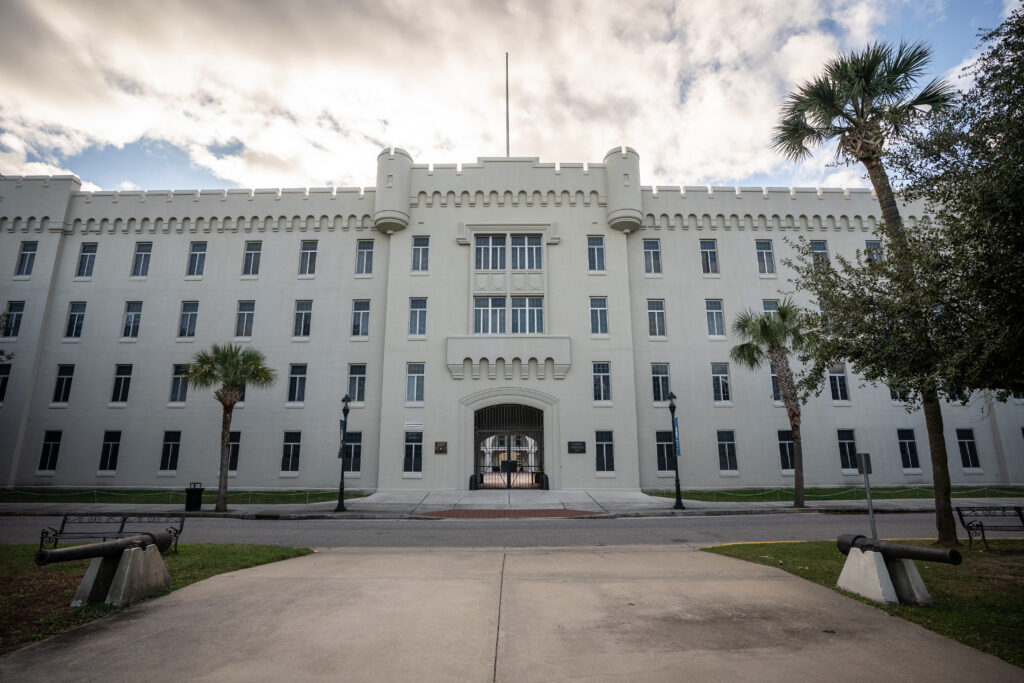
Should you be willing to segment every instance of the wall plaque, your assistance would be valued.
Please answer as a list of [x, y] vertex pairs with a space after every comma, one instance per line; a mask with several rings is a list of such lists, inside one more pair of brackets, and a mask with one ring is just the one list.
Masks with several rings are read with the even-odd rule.
[[568, 441], [568, 453], [573, 454], [586, 454], [586, 441]]
[[447, 454], [448, 450], [446, 441], [435, 441], [435, 449], [434, 454]]

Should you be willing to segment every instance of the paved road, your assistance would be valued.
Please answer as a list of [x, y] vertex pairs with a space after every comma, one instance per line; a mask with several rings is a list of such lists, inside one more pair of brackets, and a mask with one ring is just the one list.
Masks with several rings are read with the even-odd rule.
[[[681, 517], [561, 520], [557, 519], [408, 521], [404, 520], [254, 520], [207, 518], [188, 519], [182, 542], [251, 543], [313, 547], [506, 547], [640, 545], [678, 543], [710, 544], [749, 541], [797, 540], [833, 540], [841, 533], [869, 533], [868, 516], [806, 513]], [[878, 533], [884, 538], [935, 538], [934, 516], [930, 514], [886, 514], [877, 516]], [[0, 521], [0, 543], [33, 543], [38, 541], [39, 531], [43, 526], [59, 524], [59, 517], [2, 517]]]

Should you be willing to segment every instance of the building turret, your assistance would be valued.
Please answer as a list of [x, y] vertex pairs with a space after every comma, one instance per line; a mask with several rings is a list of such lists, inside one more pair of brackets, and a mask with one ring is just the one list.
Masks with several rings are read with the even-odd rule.
[[639, 172], [639, 157], [636, 151], [629, 147], [618, 147], [608, 152], [604, 159], [607, 182], [607, 214], [609, 226], [627, 233], [639, 228], [642, 221], [642, 205]]
[[399, 148], [390, 148], [382, 151], [377, 158], [378, 165], [376, 182], [374, 224], [377, 229], [388, 234], [405, 229], [409, 223], [410, 199], [410, 176], [413, 159], [406, 151]]

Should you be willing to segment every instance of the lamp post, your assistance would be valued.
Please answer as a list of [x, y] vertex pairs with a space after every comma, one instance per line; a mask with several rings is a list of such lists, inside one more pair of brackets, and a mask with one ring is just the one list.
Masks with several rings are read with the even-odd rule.
[[675, 502], [673, 509], [681, 510], [686, 509], [682, 500], [679, 473], [679, 440], [678, 429], [675, 416], [676, 408], [675, 401], [676, 395], [670, 391], [669, 397], [669, 409], [671, 417], [673, 444], [673, 449], [675, 477]]
[[342, 399], [342, 419], [340, 422], [340, 444], [338, 457], [341, 461], [341, 470], [338, 502], [334, 512], [343, 512], [347, 510], [344, 503], [345, 475], [345, 451], [347, 428], [347, 419], [350, 411], [349, 406], [350, 398], [347, 393]]

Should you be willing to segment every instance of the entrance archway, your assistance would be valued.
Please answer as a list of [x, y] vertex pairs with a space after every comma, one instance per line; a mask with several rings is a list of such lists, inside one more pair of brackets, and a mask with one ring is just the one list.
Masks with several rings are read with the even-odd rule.
[[543, 410], [520, 404], [497, 404], [474, 411], [474, 475], [477, 488], [541, 488], [544, 477], [544, 455]]

